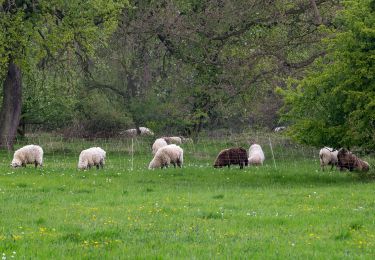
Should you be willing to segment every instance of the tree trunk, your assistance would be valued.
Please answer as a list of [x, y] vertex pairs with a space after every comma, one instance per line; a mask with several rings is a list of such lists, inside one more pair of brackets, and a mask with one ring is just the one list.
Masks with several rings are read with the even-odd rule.
[[0, 149], [5, 149], [12, 150], [20, 119], [22, 103], [22, 92], [21, 73], [21, 69], [16, 65], [11, 60], [8, 67], [8, 71], [3, 87], [3, 100], [1, 109], [0, 114]]

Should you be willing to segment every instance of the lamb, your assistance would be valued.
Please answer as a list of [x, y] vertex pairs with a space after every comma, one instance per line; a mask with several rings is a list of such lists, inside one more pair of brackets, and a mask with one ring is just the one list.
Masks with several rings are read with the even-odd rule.
[[169, 144], [182, 144], [182, 140], [184, 140], [180, 137], [176, 136], [171, 136], [173, 137], [163, 137], [164, 140]]
[[220, 168], [226, 166], [228, 166], [229, 169], [231, 164], [238, 164], [242, 170], [243, 166], [248, 166], [248, 160], [247, 153], [245, 149], [241, 147], [238, 148], [231, 148], [223, 150], [219, 153], [214, 163], [214, 168]]
[[97, 170], [99, 167], [103, 168], [105, 163], [106, 152], [101, 148], [99, 147], [93, 147], [82, 151], [81, 152], [79, 156], [78, 169], [89, 169], [93, 166], [96, 166]]
[[358, 170], [358, 171], [362, 171], [364, 172], [369, 170], [369, 163], [360, 159], [345, 148], [341, 148], [338, 152], [337, 156], [338, 162], [338, 166], [340, 170], [341, 171], [345, 169], [349, 169], [349, 171]]
[[323, 172], [324, 170], [324, 166], [329, 165], [331, 165], [331, 171], [335, 165], [336, 167], [338, 162], [337, 154], [338, 156], [338, 151], [335, 149], [328, 147], [324, 147], [319, 151], [320, 165]]
[[183, 149], [175, 144], [171, 144], [163, 147], [158, 150], [149, 165], [148, 169], [162, 168], [167, 167], [171, 164], [175, 166], [173, 167], [179, 166], [181, 169], [183, 162]]
[[264, 159], [265, 161], [265, 156], [263, 151], [260, 145], [258, 144], [252, 144], [249, 149], [249, 156], [248, 160], [250, 165], [263, 165]]
[[43, 165], [43, 150], [40, 146], [36, 145], [27, 145], [15, 151], [12, 162], [11, 161], [11, 166], [15, 168], [18, 167], [26, 167], [26, 164], [35, 164], [35, 169], [39, 165], [41, 168]]
[[157, 151], [158, 150], [162, 147], [167, 146], [168, 144], [165, 140], [164, 138], [160, 138], [156, 139], [152, 146], [152, 154], [155, 155]]

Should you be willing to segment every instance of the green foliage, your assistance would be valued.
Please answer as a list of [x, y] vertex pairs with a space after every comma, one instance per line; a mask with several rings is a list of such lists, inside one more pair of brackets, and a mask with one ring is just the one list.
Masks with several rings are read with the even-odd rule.
[[289, 134], [299, 141], [317, 146], [327, 145], [336, 147], [345, 146], [358, 146], [370, 149], [375, 149], [375, 80], [374, 76], [375, 66], [375, 12], [370, 6], [371, 1], [367, 0], [345, 1], [345, 8], [339, 15], [337, 19], [338, 30], [335, 37], [326, 39], [328, 50], [326, 57], [318, 62], [314, 68], [302, 81], [290, 83], [287, 89], [279, 90], [284, 98], [285, 104], [282, 111], [284, 120], [291, 123]]
[[[130, 126], [132, 123], [131, 119], [128, 114], [121, 109], [122, 105], [121, 101], [110, 98], [104, 93], [97, 91], [92, 91], [90, 92], [81, 93], [81, 99], [79, 103], [77, 103], [76, 114], [76, 119], [78, 119], [73, 126], [72, 132], [67, 129], [70, 133], [67, 136], [102, 137], [107, 137], [118, 134], [122, 130]], [[74, 127], [78, 127], [78, 129], [74, 129]], [[76, 133], [73, 131], [79, 131]]]
[[2, 83], [7, 72], [9, 62], [14, 62], [21, 68], [24, 80], [24, 105], [22, 109], [22, 120], [27, 123], [42, 123], [54, 129], [70, 122], [74, 116], [73, 109], [77, 101], [78, 82], [83, 79], [83, 74], [88, 72], [89, 64], [95, 61], [96, 51], [99, 47], [106, 46], [106, 42], [118, 25], [119, 16], [128, 2], [127, 0], [112, 0], [108, 1], [98, 0], [77, 1], [73, 0], [48, 0], [30, 1], [26, 0], [16, 1], [4, 0], [0, 10], [0, 55], [0, 79]]
[[[180, 0], [176, 1], [131, 1], [132, 8], [125, 9], [119, 27], [112, 38], [108, 48], [101, 49], [100, 55], [101, 65], [96, 67], [93, 74], [98, 86], [124, 98], [134, 123], [152, 125], [156, 131], [197, 135], [204, 129], [228, 128], [236, 130], [252, 125], [273, 127], [276, 122], [275, 112], [280, 105], [279, 97], [273, 94], [274, 86], [287, 75], [300, 74], [293, 66], [301, 70], [299, 63], [308, 64], [307, 60], [321, 51], [319, 39], [326, 31], [316, 29], [311, 23], [311, 10], [309, 2], [298, 5], [294, 2], [274, 1], [267, 6], [261, 1], [213, 1]], [[329, 4], [325, 6], [324, 17], [328, 22], [335, 9]]]
[[[236, 131], [249, 126], [273, 127], [276, 122], [275, 110], [280, 106], [280, 98], [272, 94], [274, 86], [290, 75], [300, 75], [300, 69], [307, 65], [299, 66], [321, 51], [320, 38], [328, 32], [318, 29], [311, 22], [311, 6], [307, 1], [299, 3], [276, 0], [266, 5], [263, 1], [238, 0], [210, 1], [188, 0], [164, 1], [129, 1], [129, 7], [126, 0], [116, 1], [91, 0], [83, 1], [45, 0], [36, 2], [36, 6], [30, 5], [30, 1], [16, 1], [19, 16], [12, 16], [13, 21], [8, 33], [16, 41], [8, 44], [10, 52], [22, 55], [22, 71], [30, 77], [44, 67], [48, 74], [61, 73], [58, 77], [69, 75], [73, 70], [74, 88], [82, 90], [87, 86], [78, 82], [87, 76], [94, 83], [88, 87], [105, 90], [108, 98], [123, 98], [122, 104], [117, 113], [127, 112], [134, 124], [152, 126], [155, 131], [197, 135], [202, 129], [230, 128]], [[28, 106], [24, 108], [25, 118], [31, 115], [66, 124], [71, 119], [71, 107], [81, 102], [74, 93], [69, 101], [58, 95], [45, 108], [39, 109], [37, 99], [28, 97], [37, 90], [27, 90]], [[325, 21], [329, 22], [336, 9], [336, 4], [329, 0], [319, 1], [318, 6]], [[53, 98], [53, 93], [64, 93], [72, 87], [66, 81], [57, 92], [48, 82], [46, 97]], [[0, 42], [6, 42], [8, 38], [0, 33]], [[0, 55], [0, 65], [9, 59]], [[22, 43], [22, 51], [15, 47], [17, 42]], [[52, 111], [54, 106], [65, 112]], [[12, 20], [8, 19], [4, 23], [10, 24]], [[70, 115], [64, 119], [61, 115]]]
[[72, 122], [72, 120], [75, 116], [75, 107], [79, 101], [78, 94], [78, 90], [80, 86], [80, 79], [78, 74], [72, 71], [66, 75], [61, 75], [62, 73], [33, 69], [25, 73], [23, 82], [24, 86], [22, 116], [22, 121], [28, 124], [37, 124], [44, 127], [44, 129], [57, 129], [63, 127]]

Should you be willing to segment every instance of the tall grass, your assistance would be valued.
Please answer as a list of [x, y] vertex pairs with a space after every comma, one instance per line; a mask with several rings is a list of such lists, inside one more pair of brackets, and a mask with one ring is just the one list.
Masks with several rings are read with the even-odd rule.
[[[281, 138], [271, 138], [275, 150], [276, 168], [271, 160], [267, 136], [257, 141], [263, 145], [267, 158], [263, 167], [248, 167], [241, 171], [238, 167], [215, 169], [211, 166], [219, 150], [233, 145], [248, 147], [246, 138], [204, 139], [195, 144], [184, 144], [185, 162], [183, 169], [146, 170], [151, 157], [150, 146], [152, 140], [133, 140], [133, 152], [130, 148], [131, 140], [60, 140], [49, 137], [38, 141], [28, 140], [24, 143], [40, 143], [45, 151], [45, 166], [41, 169], [28, 168], [14, 169], [8, 167], [13, 154], [5, 152], [0, 152], [0, 199], [1, 203], [0, 254], [7, 258], [70, 259], [157, 258], [199, 258], [256, 258], [269, 259], [298, 258], [355, 258], [372, 259], [375, 253], [374, 192], [375, 185], [371, 177], [364, 177], [356, 173], [332, 171], [321, 172], [315, 149], [297, 146]], [[105, 170], [80, 171], [76, 169], [79, 151], [90, 146], [101, 146], [109, 153]], [[133, 169], [129, 166], [134, 154]]]

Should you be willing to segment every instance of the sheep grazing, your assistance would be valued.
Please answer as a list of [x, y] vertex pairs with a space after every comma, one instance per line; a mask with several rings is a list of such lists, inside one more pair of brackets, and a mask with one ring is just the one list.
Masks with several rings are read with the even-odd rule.
[[165, 140], [164, 138], [159, 138], [157, 139], [156, 139], [152, 146], [152, 154], [155, 155], [158, 150], [163, 147], [168, 145], [168, 144]]
[[364, 172], [369, 170], [369, 165], [367, 162], [360, 159], [345, 148], [341, 148], [338, 152], [337, 156], [338, 162], [338, 166], [340, 170], [341, 171], [345, 169], [349, 169], [349, 171], [357, 170], [360, 171], [364, 171]]
[[252, 144], [249, 149], [249, 157], [248, 159], [249, 165], [263, 165], [263, 161], [265, 160], [265, 156], [263, 151], [260, 145], [258, 144]]
[[15, 168], [18, 167], [22, 167], [20, 166], [26, 167], [26, 164], [35, 164], [35, 169], [39, 165], [41, 168], [43, 165], [43, 150], [40, 146], [36, 145], [27, 145], [15, 151], [14, 154], [13, 159], [11, 163], [11, 166]]
[[[120, 133], [128, 137], [136, 137], [137, 135], [137, 129], [135, 128], [131, 128], [133, 129], [128, 129]], [[143, 127], [139, 127], [140, 132], [140, 136], [154, 136], [154, 134], [149, 128]]]
[[276, 127], [274, 130], [274, 132], [281, 132], [285, 130], [286, 128], [286, 126], [278, 126], [280, 127]]
[[102, 148], [98, 147], [93, 147], [82, 151], [81, 152], [79, 156], [78, 169], [89, 169], [93, 166], [96, 166], [97, 170], [99, 167], [103, 168], [105, 161], [106, 153]]
[[182, 144], [182, 142], [183, 138], [177, 136], [174, 136], [170, 137], [163, 137], [164, 140], [169, 144]]
[[320, 165], [323, 172], [326, 165], [331, 165], [331, 171], [335, 165], [336, 167], [338, 162], [337, 154], [338, 156], [338, 151], [335, 149], [328, 147], [324, 147], [319, 151]]
[[163, 147], [158, 150], [149, 165], [148, 169], [162, 168], [167, 167], [171, 164], [175, 166], [173, 167], [179, 166], [181, 169], [183, 162], [183, 149], [175, 144], [171, 144]]
[[223, 150], [219, 153], [214, 163], [214, 168], [220, 168], [226, 166], [228, 166], [229, 169], [231, 164], [235, 165], [238, 164], [242, 170], [243, 166], [248, 166], [248, 159], [246, 150], [244, 148], [240, 147], [241, 148], [231, 148]]
[[139, 127], [140, 131], [142, 136], [154, 136], [154, 132], [149, 129], [150, 128], [143, 127]]
[[182, 137], [181, 136], [182, 142], [183, 143], [193, 144], [194, 143], [192, 138], [188, 138]]

